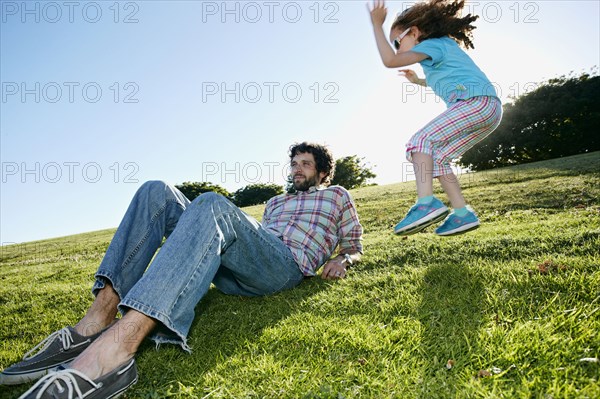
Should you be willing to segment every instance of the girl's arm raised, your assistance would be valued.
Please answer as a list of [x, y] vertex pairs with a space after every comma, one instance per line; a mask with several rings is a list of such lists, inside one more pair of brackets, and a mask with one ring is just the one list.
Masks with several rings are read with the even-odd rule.
[[384, 66], [391, 68], [403, 67], [417, 63], [427, 58], [426, 54], [410, 51], [395, 53], [391, 46], [388, 43], [383, 30], [382, 26], [374, 26], [375, 37], [378, 49]]
[[373, 8], [371, 9], [367, 6], [371, 16], [371, 20], [373, 25], [376, 42], [383, 64], [389, 68], [403, 67], [417, 63], [427, 58], [427, 55], [420, 53], [409, 51], [398, 53], [394, 52], [394, 51], [386, 39], [383, 29], [383, 24], [387, 15], [387, 10], [383, 1], [376, 0], [373, 4]]

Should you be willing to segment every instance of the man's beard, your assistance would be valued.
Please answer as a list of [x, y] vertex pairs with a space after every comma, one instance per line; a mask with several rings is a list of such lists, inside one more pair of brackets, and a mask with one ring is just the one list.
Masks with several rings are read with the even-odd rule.
[[316, 175], [310, 178], [306, 178], [302, 181], [297, 183], [294, 179], [293, 185], [295, 190], [298, 191], [307, 191], [309, 188], [313, 186], [317, 186], [318, 182], [317, 180], [317, 176]]

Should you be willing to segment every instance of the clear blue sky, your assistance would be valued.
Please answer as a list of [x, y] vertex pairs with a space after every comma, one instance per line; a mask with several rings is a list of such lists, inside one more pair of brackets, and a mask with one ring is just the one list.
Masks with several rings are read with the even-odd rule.
[[[381, 185], [410, 179], [403, 155], [404, 143], [413, 132], [445, 108], [441, 101], [426, 91], [417, 91], [394, 71], [381, 66], [364, 1], [260, 1], [256, 2], [188, 1], [76, 2], [2, 1], [0, 28], [2, 97], [0, 114], [2, 179], [0, 197], [0, 241], [3, 245], [116, 227], [137, 187], [146, 180], [161, 179], [176, 184], [186, 181], [210, 181], [232, 191], [255, 182], [284, 184], [288, 146], [296, 141], [310, 140], [328, 144], [336, 157], [357, 154], [371, 163]], [[600, 63], [599, 1], [481, 1], [468, 3], [471, 11], [479, 15], [472, 56], [501, 92], [502, 99], [521, 94], [537, 82], [573, 72], [579, 74]], [[390, 1], [386, 31], [396, 13], [412, 3]]]

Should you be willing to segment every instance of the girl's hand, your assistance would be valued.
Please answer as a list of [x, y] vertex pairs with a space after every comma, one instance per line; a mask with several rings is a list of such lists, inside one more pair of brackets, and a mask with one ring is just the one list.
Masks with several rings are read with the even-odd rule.
[[406, 79], [412, 83], [416, 84], [420, 84], [421, 80], [413, 70], [409, 69], [401, 69], [398, 71], [400, 76], [404, 76]]
[[373, 0], [373, 7], [369, 9], [369, 5], [367, 3], [367, 8], [370, 13], [373, 26], [382, 26], [385, 21], [387, 14], [387, 9], [383, 0]]
[[373, 0], [372, 7], [367, 4], [367, 8], [370, 13], [376, 42], [378, 51], [384, 66], [391, 68], [401, 68], [418, 63], [427, 58], [427, 54], [410, 51], [405, 51], [396, 53], [391, 46], [387, 39], [382, 26], [385, 21], [387, 14], [387, 10], [383, 0]]

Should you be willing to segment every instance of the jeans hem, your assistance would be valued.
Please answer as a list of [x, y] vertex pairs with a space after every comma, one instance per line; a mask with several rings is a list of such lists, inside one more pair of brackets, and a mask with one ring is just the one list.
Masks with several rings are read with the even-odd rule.
[[92, 294], [96, 297], [101, 289], [106, 288], [107, 282], [111, 285], [113, 289], [117, 294], [120, 300], [122, 300], [123, 296], [118, 285], [115, 284], [115, 279], [111, 273], [107, 271], [102, 270], [98, 270], [95, 275], [96, 280], [92, 288]]
[[154, 334], [149, 337], [155, 344], [155, 348], [158, 350], [161, 344], [170, 344], [179, 345], [183, 350], [189, 354], [193, 353], [192, 352], [191, 348], [187, 345], [185, 341], [182, 341], [174, 338], [170, 338], [162, 335]]
[[156, 334], [151, 335], [150, 337], [158, 346], [163, 343], [179, 344], [183, 350], [191, 354], [191, 349], [187, 344], [187, 337], [176, 329], [173, 325], [169, 317], [163, 313], [153, 309], [147, 305], [129, 298], [124, 298], [118, 306], [121, 313], [124, 314], [127, 310], [124, 308], [129, 308], [137, 311], [161, 323], [165, 327], [173, 333], [173, 337]]

